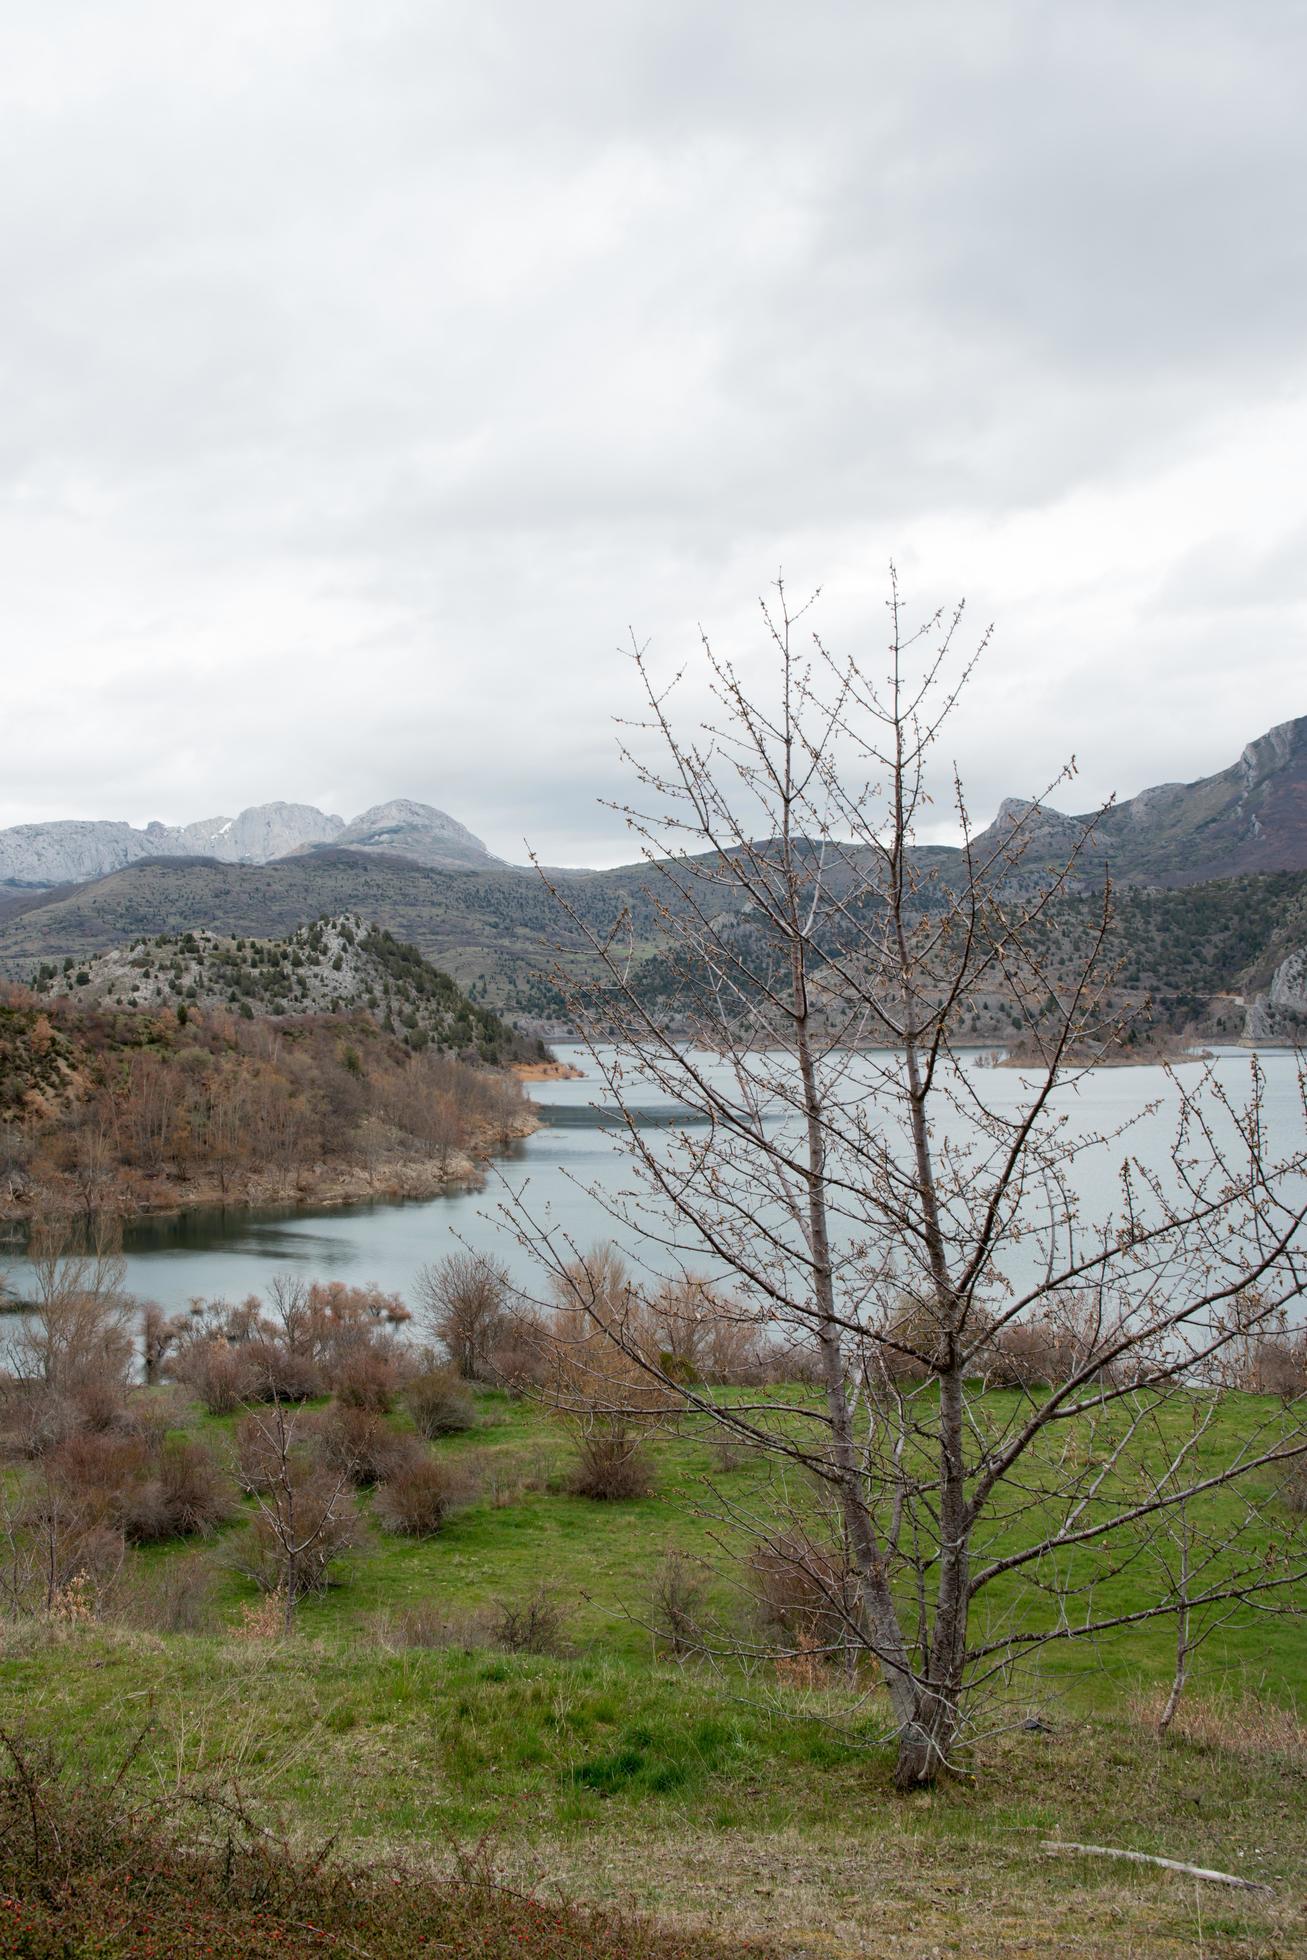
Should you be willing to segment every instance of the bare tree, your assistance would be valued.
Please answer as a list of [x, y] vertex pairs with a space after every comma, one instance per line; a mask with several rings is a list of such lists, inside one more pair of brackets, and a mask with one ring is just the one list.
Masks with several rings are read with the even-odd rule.
[[509, 1325], [510, 1276], [505, 1266], [489, 1256], [461, 1250], [422, 1267], [417, 1276], [421, 1318], [460, 1375], [469, 1380], [488, 1379], [492, 1372], [492, 1358]]
[[281, 1600], [284, 1633], [292, 1633], [299, 1600], [324, 1588], [332, 1562], [357, 1538], [358, 1518], [348, 1459], [331, 1470], [308, 1449], [302, 1411], [290, 1409], [278, 1398], [269, 1407], [248, 1409], [243, 1428], [243, 1448], [254, 1463], [255, 1475], [245, 1463], [241, 1477], [259, 1512], [251, 1528], [251, 1551], [241, 1566], [263, 1590], [276, 1594]]
[[[1050, 870], [1039, 802], [977, 835], [954, 777], [958, 849], [920, 843], [936, 746], [975, 661], [957, 657], [962, 608], [910, 630], [893, 574], [884, 679], [812, 639], [805, 653], [783, 585], [763, 608], [776, 682], [766, 700], [704, 641], [716, 717], [681, 730], [641, 647], [631, 648], [647, 711], [623, 739], [649, 807], [625, 809], [647, 865], [646, 894], [663, 932], [657, 992], [637, 958], [630, 919], [597, 931], [560, 884], [552, 888], [598, 983], [558, 976], [637, 1173], [626, 1191], [595, 1189], [621, 1247], [663, 1279], [713, 1265], [733, 1317], [792, 1354], [818, 1386], [808, 1398], [721, 1394], [667, 1364], [637, 1318], [605, 1315], [577, 1247], [515, 1200], [509, 1214], [569, 1298], [620, 1355], [613, 1396], [633, 1365], [669, 1406], [687, 1407], [814, 1478], [831, 1494], [855, 1588], [828, 1600], [840, 1652], [854, 1639], [884, 1682], [901, 1788], [930, 1782], [949, 1764], [977, 1711], [1002, 1699], [1014, 1665], [1050, 1642], [1084, 1638], [1247, 1591], [1248, 1575], [1218, 1559], [1180, 1583], [1149, 1562], [1150, 1527], [1305, 1447], [1294, 1413], [1259, 1401], [1197, 1452], [1188, 1412], [1229, 1342], [1255, 1339], [1307, 1286], [1303, 1149], [1275, 1156], [1256, 1059], [1242, 1100], [1209, 1067], [1187, 1086], [1171, 1071], [1153, 1126], [1170, 1117], [1168, 1148], [1074, 1120], [1078, 1074], [1127, 1034], [1112, 958], [1112, 898], [1092, 822]], [[1053, 1326], [1057, 1380], [987, 1388], [987, 1362], [1012, 1330]], [[959, 1038], [996, 1000], [1034, 1061], [1024, 1072], [977, 1067]], [[1089, 885], [1102, 893], [1092, 930], [1064, 931], [1063, 895]], [[1085, 1174], [1116, 1161], [1116, 1199], [1094, 1208], [1082, 1196]], [[639, 1121], [652, 1087], [687, 1114], [668, 1129]], [[1157, 1582], [1131, 1605], [1104, 1583], [1128, 1570]], [[822, 1588], [830, 1551], [814, 1556], [812, 1578]]]

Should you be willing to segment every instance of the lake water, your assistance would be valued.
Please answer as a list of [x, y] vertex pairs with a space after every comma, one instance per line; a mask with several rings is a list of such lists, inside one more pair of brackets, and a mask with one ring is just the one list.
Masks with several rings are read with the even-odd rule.
[[[593, 1109], [602, 1087], [593, 1076], [533, 1085], [546, 1123], [495, 1167], [482, 1190], [451, 1193], [430, 1201], [357, 1205], [317, 1210], [205, 1210], [134, 1221], [126, 1229], [129, 1288], [173, 1311], [200, 1297], [237, 1299], [264, 1290], [275, 1276], [291, 1271], [312, 1279], [373, 1283], [409, 1296], [419, 1267], [465, 1245], [497, 1254], [526, 1289], [539, 1288], [538, 1270], [498, 1210], [508, 1188], [525, 1193], [531, 1209], [583, 1246], [613, 1236], [612, 1222], [587, 1187], [615, 1188], [630, 1177], [615, 1134]], [[1078, 1130], [1108, 1131], [1156, 1101], [1159, 1110], [1141, 1120], [1131, 1134], [1130, 1149], [1146, 1162], [1164, 1163], [1170, 1142], [1177, 1090], [1158, 1067], [1100, 1069], [1079, 1076], [1058, 1091]], [[1276, 1152], [1302, 1146], [1303, 1128], [1294, 1055], [1270, 1050], [1261, 1057], [1267, 1080], [1266, 1121]], [[1101, 1215], [1113, 1204], [1119, 1148], [1082, 1161], [1077, 1176], [1087, 1216]], [[1220, 1051], [1214, 1071], [1237, 1101], [1247, 1092], [1250, 1058], [1245, 1050]], [[989, 1069], [983, 1086], [990, 1103], [1016, 1109], [1024, 1093], [1018, 1070]], [[639, 1098], [652, 1118], [673, 1106], [654, 1090]], [[562, 1046], [559, 1057], [586, 1069], [586, 1053]]]

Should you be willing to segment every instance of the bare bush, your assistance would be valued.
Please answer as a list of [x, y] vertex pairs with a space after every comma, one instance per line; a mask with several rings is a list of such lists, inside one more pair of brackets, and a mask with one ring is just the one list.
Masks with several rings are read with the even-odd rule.
[[489, 1620], [489, 1636], [493, 1644], [513, 1652], [556, 1656], [567, 1652], [568, 1613], [556, 1593], [542, 1585], [521, 1601], [496, 1601]]
[[471, 1391], [453, 1367], [426, 1367], [406, 1383], [400, 1398], [417, 1432], [428, 1440], [470, 1429], [475, 1425], [475, 1403]]
[[215, 1631], [219, 1622], [214, 1598], [216, 1574], [208, 1556], [177, 1556], [146, 1564], [135, 1562], [123, 1568], [106, 1601], [106, 1616], [116, 1623], [157, 1634], [203, 1634]]
[[1300, 1456], [1295, 1458], [1284, 1467], [1281, 1473], [1278, 1489], [1280, 1499], [1289, 1511], [1299, 1516], [1307, 1516], [1307, 1457]]
[[509, 1508], [527, 1494], [543, 1492], [549, 1487], [550, 1461], [547, 1452], [538, 1445], [521, 1448], [498, 1447], [467, 1451], [461, 1458], [481, 1495], [495, 1509]]
[[231, 1490], [211, 1452], [194, 1438], [168, 1437], [156, 1447], [137, 1435], [82, 1432], [66, 1440], [48, 1459], [49, 1477], [87, 1523], [120, 1531], [129, 1543], [151, 1543], [182, 1536], [209, 1533], [231, 1513]]
[[754, 1604], [764, 1631], [788, 1657], [825, 1665], [841, 1659], [847, 1667], [855, 1665], [861, 1645], [858, 1635], [858, 1587], [856, 1569], [843, 1551], [796, 1528], [775, 1534], [755, 1546], [748, 1561]]
[[656, 1571], [651, 1591], [651, 1612], [655, 1637], [661, 1650], [678, 1659], [685, 1658], [699, 1648], [707, 1594], [706, 1581], [702, 1566], [677, 1549], [670, 1549], [665, 1555]]
[[373, 1345], [350, 1355], [338, 1364], [333, 1375], [335, 1397], [339, 1405], [385, 1414], [393, 1408], [402, 1378], [402, 1371], [397, 1355]]
[[172, 1362], [173, 1372], [177, 1380], [189, 1387], [208, 1413], [215, 1415], [232, 1414], [255, 1396], [257, 1383], [247, 1355], [242, 1348], [217, 1339], [193, 1342]]
[[568, 1478], [568, 1489], [572, 1494], [598, 1501], [628, 1501], [649, 1496], [653, 1488], [652, 1465], [639, 1433], [629, 1426], [611, 1420], [602, 1427], [581, 1429], [577, 1437], [577, 1459]]
[[313, 1437], [322, 1463], [360, 1489], [394, 1478], [423, 1459], [421, 1445], [413, 1435], [392, 1429], [381, 1415], [369, 1407], [335, 1406], [313, 1419], [308, 1433]]
[[424, 1455], [401, 1466], [377, 1487], [374, 1509], [384, 1526], [392, 1532], [413, 1537], [435, 1536], [452, 1512], [473, 1500], [474, 1486], [465, 1466]]

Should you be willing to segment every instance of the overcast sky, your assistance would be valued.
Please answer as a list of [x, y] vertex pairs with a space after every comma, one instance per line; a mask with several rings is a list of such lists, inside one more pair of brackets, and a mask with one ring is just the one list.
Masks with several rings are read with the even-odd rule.
[[880, 0], [238, 0], [4, 0], [0, 7], [0, 220], [6, 293], [0, 312], [0, 538], [4, 590], [0, 824], [68, 816], [184, 821], [282, 797], [352, 814], [396, 795], [439, 804], [515, 860], [526, 837], [552, 862], [613, 862], [630, 848], [594, 797], [621, 790], [610, 718], [634, 700], [617, 647], [632, 624], [670, 670], [696, 647], [696, 621], [763, 682], [755, 599], [781, 565], [796, 589], [820, 583], [825, 637], [880, 656], [886, 560], [923, 605], [963, 595], [995, 647], [951, 739], [977, 814], [1039, 785], [1070, 750], [1081, 763], [1070, 806], [1220, 769], [1268, 725], [1307, 712], [1307, 9], [1297, 0], [890, 3]]

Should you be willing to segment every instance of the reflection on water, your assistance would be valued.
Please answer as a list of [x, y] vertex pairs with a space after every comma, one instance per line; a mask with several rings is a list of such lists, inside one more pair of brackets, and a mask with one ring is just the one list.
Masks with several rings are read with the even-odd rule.
[[[490, 1170], [484, 1190], [453, 1192], [433, 1200], [360, 1204], [313, 1211], [286, 1207], [259, 1211], [206, 1209], [130, 1221], [124, 1236], [130, 1289], [175, 1311], [194, 1298], [235, 1298], [263, 1290], [278, 1273], [294, 1267], [308, 1278], [345, 1279], [410, 1294], [418, 1268], [463, 1245], [501, 1257], [523, 1287], [539, 1286], [538, 1271], [500, 1210], [508, 1190], [523, 1192], [532, 1212], [584, 1246], [614, 1235], [612, 1221], [588, 1186], [614, 1189], [631, 1181], [619, 1138], [596, 1105], [603, 1100], [602, 1085], [591, 1079], [549, 1081], [542, 1106], [547, 1124]], [[1159, 1068], [1097, 1070], [1058, 1090], [1079, 1129], [1107, 1131], [1157, 1099], [1161, 1106], [1131, 1133], [1131, 1149], [1152, 1162], [1164, 1162], [1174, 1118], [1175, 1090]], [[1302, 1135], [1293, 1056], [1271, 1053], [1261, 1057], [1267, 1074], [1267, 1120], [1277, 1152], [1292, 1147]], [[1113, 1204], [1117, 1151], [1083, 1164], [1080, 1181], [1087, 1214], [1100, 1216]], [[1018, 1071], [988, 1070], [985, 1096], [1017, 1108], [1024, 1095]], [[1217, 1063], [1221, 1079], [1238, 1100], [1246, 1092], [1249, 1056], [1232, 1050]], [[642, 1114], [651, 1122], [673, 1120], [677, 1112], [667, 1100], [641, 1091]], [[583, 1067], [584, 1055], [567, 1053]]]

